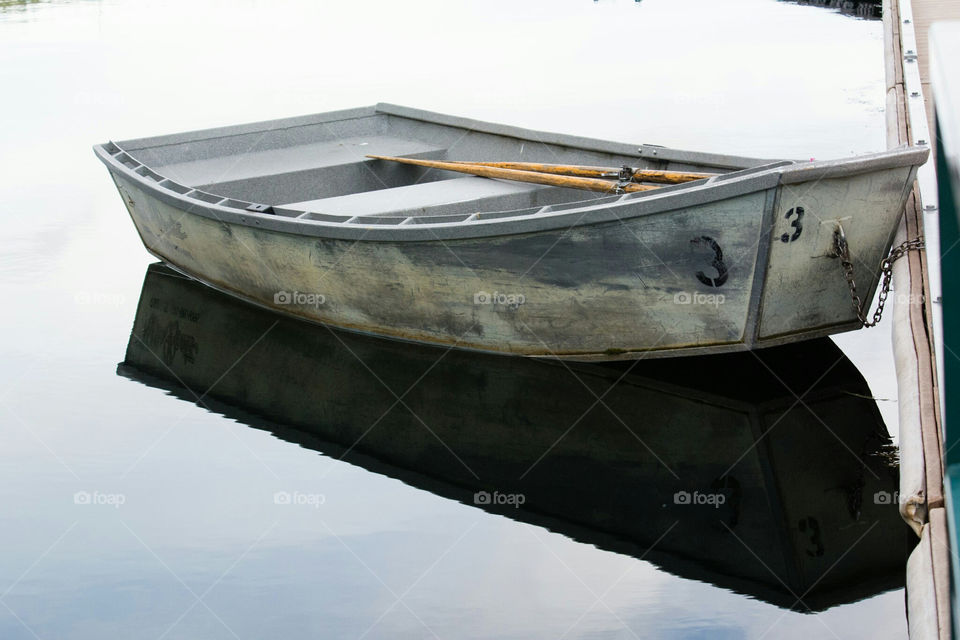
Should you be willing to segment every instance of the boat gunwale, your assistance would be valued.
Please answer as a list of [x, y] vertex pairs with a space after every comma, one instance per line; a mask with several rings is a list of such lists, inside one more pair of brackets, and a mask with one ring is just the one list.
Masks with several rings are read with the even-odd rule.
[[[637, 155], [638, 146], [557, 134], [551, 134], [389, 105], [375, 106], [230, 127], [96, 145], [93, 151], [114, 175], [131, 182], [151, 196], [179, 210], [222, 222], [295, 235], [336, 239], [378, 241], [436, 241], [512, 235], [616, 222], [677, 209], [692, 207], [804, 181], [846, 177], [888, 168], [923, 164], [929, 152], [925, 147], [905, 147], [837, 160], [806, 162], [779, 161], [695, 182], [624, 195], [612, 200], [608, 194], [590, 200], [522, 209], [516, 211], [464, 213], [458, 221], [430, 222], [431, 215], [409, 216], [401, 224], [401, 217], [380, 216], [385, 222], [364, 221], [362, 216], [338, 216], [274, 205], [274, 213], [259, 213], [245, 208], [252, 203], [179, 184], [132, 157], [128, 151], [230, 135], [241, 135], [264, 130], [263, 124], [275, 124], [274, 129], [384, 114], [529, 140], [625, 155]], [[698, 154], [659, 147], [661, 161], [671, 154], [687, 154], [691, 163]], [[487, 218], [478, 217], [487, 214], [504, 214]], [[309, 218], [311, 213], [328, 219]], [[760, 162], [742, 157], [743, 162]]]

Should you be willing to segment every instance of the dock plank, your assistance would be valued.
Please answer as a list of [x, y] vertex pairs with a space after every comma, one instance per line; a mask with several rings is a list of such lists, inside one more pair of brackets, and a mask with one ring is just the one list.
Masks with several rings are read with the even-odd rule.
[[927, 118], [931, 126], [934, 121], [932, 92], [930, 84], [929, 53], [929, 28], [934, 22], [948, 20], [960, 20], [960, 0], [912, 0], [913, 16], [920, 74], [923, 94], [926, 100]]
[[[943, 449], [931, 288], [931, 274], [926, 251], [907, 253], [906, 264], [895, 268], [894, 288], [899, 291], [906, 289], [906, 313], [898, 314], [893, 330], [895, 347], [900, 344], [897, 361], [901, 415], [900, 429], [903, 458], [901, 469], [901, 514], [921, 537], [921, 544], [912, 555], [907, 575], [908, 615], [911, 637], [934, 637], [944, 640], [951, 638], [950, 607], [949, 555], [945, 518]], [[909, 92], [918, 89], [907, 80], [918, 72], [929, 129], [934, 130], [933, 96], [930, 84], [929, 29], [935, 21], [960, 19], [960, 0], [883, 0], [887, 106], [887, 143], [889, 147], [910, 144], [917, 137], [928, 137], [916, 113], [911, 127]], [[938, 238], [937, 228], [925, 230], [922, 197], [920, 186], [916, 184], [906, 206], [901, 234], [907, 238], [930, 235]], [[915, 43], [903, 39], [912, 29]], [[933, 268], [940, 268], [934, 253]], [[927, 141], [934, 152], [935, 139]]]

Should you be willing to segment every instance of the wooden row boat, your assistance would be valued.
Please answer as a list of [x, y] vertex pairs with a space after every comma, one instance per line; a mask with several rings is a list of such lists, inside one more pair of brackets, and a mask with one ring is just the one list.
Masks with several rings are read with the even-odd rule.
[[[119, 373], [289, 441], [468, 505], [548, 528], [585, 543], [646, 560], [675, 575], [707, 582], [788, 608], [813, 612], [903, 586], [910, 531], [899, 517], [894, 496], [898, 486], [896, 457], [880, 415], [861, 374], [828, 338], [756, 352], [627, 363], [563, 363], [458, 352], [430, 346], [386, 341], [312, 325], [244, 304], [157, 264], [148, 268], [124, 361]], [[683, 492], [724, 495], [723, 505], [683, 504]], [[478, 499], [483, 493], [525, 496], [517, 506]], [[801, 407], [790, 389], [806, 391]]]
[[[841, 160], [817, 162], [767, 161], [549, 134], [383, 104], [373, 107], [99, 145], [94, 150], [108, 168], [146, 248], [174, 268], [220, 290], [286, 314], [375, 335], [490, 352], [587, 360], [667, 356], [751, 349], [860, 328], [834, 249], [840, 227], [848, 240], [857, 283], [868, 301], [877, 287], [880, 260], [887, 254], [918, 165], [927, 159], [927, 148], [905, 148]], [[367, 154], [439, 160], [591, 165], [723, 174], [706, 179], [627, 194], [590, 193], [577, 189], [485, 178], [370, 159]]]

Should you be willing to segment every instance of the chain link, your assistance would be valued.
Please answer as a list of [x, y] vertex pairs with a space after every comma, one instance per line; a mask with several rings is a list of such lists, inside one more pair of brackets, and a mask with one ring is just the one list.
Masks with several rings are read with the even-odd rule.
[[922, 236], [906, 241], [891, 249], [888, 255], [882, 259], [879, 265], [882, 279], [878, 295], [877, 306], [873, 314], [872, 320], [868, 320], [863, 303], [858, 293], [846, 238], [842, 226], [839, 226], [834, 237], [835, 242], [836, 256], [840, 258], [840, 266], [849, 287], [852, 305], [856, 312], [858, 318], [864, 327], [873, 327], [879, 323], [889, 294], [892, 277], [892, 264], [911, 250], [918, 250], [924, 248], [924, 240]]

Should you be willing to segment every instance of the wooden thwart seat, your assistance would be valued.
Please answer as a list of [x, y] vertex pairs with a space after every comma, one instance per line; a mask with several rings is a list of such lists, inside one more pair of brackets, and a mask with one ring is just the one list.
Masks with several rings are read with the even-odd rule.
[[376, 215], [410, 215], [428, 213], [427, 209], [436, 208], [436, 214], [469, 213], [479, 211], [520, 208], [558, 202], [559, 196], [570, 190], [534, 184], [499, 180], [470, 176], [339, 196], [292, 203], [281, 205], [288, 208], [333, 215], [361, 216]]

